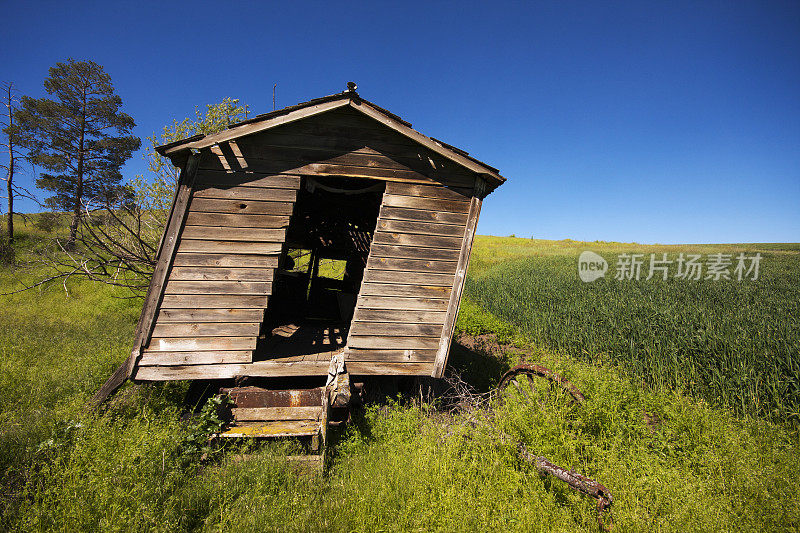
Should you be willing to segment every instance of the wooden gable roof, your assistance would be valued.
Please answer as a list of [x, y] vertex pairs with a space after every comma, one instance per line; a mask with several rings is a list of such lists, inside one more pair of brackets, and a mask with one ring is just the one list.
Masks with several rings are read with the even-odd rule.
[[350, 108], [372, 119], [418, 144], [470, 171], [485, 179], [489, 190], [493, 190], [506, 180], [497, 169], [472, 157], [465, 151], [433, 138], [424, 135], [413, 129], [411, 124], [385, 109], [361, 98], [353, 89], [340, 93], [327, 96], [257, 116], [245, 121], [232, 125], [222, 132], [206, 135], [199, 135], [157, 147], [156, 152], [170, 158], [176, 166], [182, 166], [191, 151], [209, 148], [250, 135], [328, 112], [337, 109]]

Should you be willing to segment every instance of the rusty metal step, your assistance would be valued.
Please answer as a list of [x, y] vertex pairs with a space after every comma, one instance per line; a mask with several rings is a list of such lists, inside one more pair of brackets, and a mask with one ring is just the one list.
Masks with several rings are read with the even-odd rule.
[[219, 391], [229, 395], [235, 403], [237, 408], [260, 407], [290, 407], [313, 406], [322, 406], [325, 388], [323, 387], [288, 389], [269, 389], [252, 386], [224, 388]]
[[221, 438], [272, 438], [311, 437], [311, 450], [318, 451], [323, 450], [327, 432], [328, 404], [324, 387], [288, 389], [269, 389], [251, 386], [222, 389], [220, 392], [229, 395], [234, 404], [230, 410], [231, 422], [228, 428], [214, 436]]

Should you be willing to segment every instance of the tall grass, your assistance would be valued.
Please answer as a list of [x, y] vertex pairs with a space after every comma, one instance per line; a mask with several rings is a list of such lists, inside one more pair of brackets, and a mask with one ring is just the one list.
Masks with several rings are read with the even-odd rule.
[[[587, 402], [579, 409], [560, 398], [529, 397], [513, 393], [489, 412], [446, 415], [425, 404], [396, 402], [362, 411], [334, 442], [326, 475], [303, 475], [275, 458], [288, 450], [279, 446], [257, 450], [248, 462], [227, 454], [209, 463], [185, 455], [193, 429], [179, 419], [185, 383], [123, 388], [103, 413], [87, 413], [83, 405], [127, 354], [139, 303], [112, 297], [117, 293], [107, 288], [70, 281], [68, 297], [60, 286], [2, 298], [0, 308], [0, 531], [478, 531], [496, 529], [519, 531], [597, 531], [593, 501], [554, 481], [541, 478], [515, 455], [514, 444], [520, 440], [532, 451], [600, 480], [613, 492], [616, 531], [772, 531], [800, 529], [800, 501], [795, 497], [800, 475], [796, 467], [800, 441], [783, 426], [759, 419], [737, 419], [732, 413], [674, 391], [640, 387], [617, 368], [596, 357], [589, 362], [537, 346], [536, 360], [566, 376], [586, 394]], [[516, 337], [516, 326], [472, 303], [463, 305], [458, 327], [474, 333], [497, 332], [504, 341]], [[493, 385], [509, 361], [472, 353], [468, 361], [452, 356], [462, 373], [483, 388]], [[0, 268], [0, 285], [13, 284], [14, 272]]]
[[[614, 494], [613, 518], [619, 531], [779, 531], [800, 527], [800, 502], [793, 496], [800, 476], [794, 467], [798, 445], [779, 428], [764, 422], [735, 420], [728, 414], [676, 394], [646, 392], [609, 370], [549, 359], [549, 364], [581, 386], [589, 399], [579, 410], [560, 395], [542, 405], [543, 397], [512, 392], [490, 412], [444, 417], [423, 406], [395, 404], [371, 408], [356, 418], [332, 449], [333, 457], [326, 476], [302, 474], [275, 458], [285, 450], [267, 447], [242, 464], [231, 455], [214, 464], [183, 463], [179, 447], [186, 429], [178, 422], [175, 409], [159, 400], [122, 413], [112, 411], [101, 418], [86, 417], [82, 426], [39, 459], [26, 484], [22, 501], [6, 519], [6, 528], [15, 531], [275, 531], [483, 531], [497, 529], [519, 531], [597, 531], [594, 501], [553, 480], [540, 479], [534, 468], [516, 458], [515, 442], [522, 441], [531, 450], [602, 481]], [[658, 422], [648, 426], [643, 412]]]
[[739, 413], [800, 423], [800, 254], [794, 251], [778, 253], [762, 252], [762, 271], [758, 280], [689, 281], [680, 279], [615, 280], [612, 273], [592, 283], [582, 283], [577, 276], [577, 255], [586, 248], [602, 251], [612, 268], [617, 257], [596, 243], [575, 243], [556, 252], [540, 253], [541, 247], [529, 244], [526, 256], [492, 264], [467, 279], [466, 296], [517, 327], [528, 338], [545, 347], [591, 361], [599, 358], [621, 364], [639, 379], [657, 387], [673, 387]]

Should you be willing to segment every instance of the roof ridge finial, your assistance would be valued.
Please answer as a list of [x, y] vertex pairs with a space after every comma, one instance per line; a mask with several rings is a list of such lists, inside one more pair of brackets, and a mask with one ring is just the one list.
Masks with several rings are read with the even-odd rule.
[[352, 81], [348, 81], [346, 85], [347, 87], [347, 92], [355, 93], [357, 88], [357, 84], [356, 83]]

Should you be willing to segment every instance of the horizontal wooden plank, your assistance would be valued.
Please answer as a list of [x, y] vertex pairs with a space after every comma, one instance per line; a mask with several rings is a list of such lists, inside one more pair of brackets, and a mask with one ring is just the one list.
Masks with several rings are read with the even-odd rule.
[[249, 309], [266, 309], [269, 298], [265, 295], [261, 296], [253, 295], [173, 295], [167, 294], [162, 297], [161, 309], [189, 308], [204, 309], [226, 308]]
[[198, 198], [193, 198], [189, 207], [190, 212], [241, 214], [289, 215], [292, 213], [294, 204], [290, 202], [260, 201], [254, 200], [230, 200]]
[[328, 374], [329, 361], [319, 362], [301, 362], [285, 363], [266, 361], [260, 361], [248, 364], [215, 364], [172, 366], [142, 366], [138, 367], [134, 380], [150, 381], [205, 379], [223, 379], [241, 376], [262, 377], [299, 376], [323, 376]]
[[246, 228], [232, 227], [192, 226], [187, 225], [182, 232], [181, 239], [191, 239], [227, 241], [267, 242], [278, 243], [282, 243], [285, 239], [286, 229], [271, 229], [244, 227]]
[[370, 255], [381, 257], [392, 258], [415, 259], [433, 261], [457, 261], [460, 253], [460, 249], [442, 249], [423, 247], [394, 245], [373, 243], [370, 249]]
[[271, 229], [284, 228], [289, 226], [290, 216], [286, 215], [266, 215], [244, 214], [207, 213], [191, 212], [187, 215], [186, 226], [204, 226], [223, 227], [250, 228], [264, 228]]
[[[300, 364], [278, 364], [268, 367], [260, 363], [246, 364], [219, 364], [175, 366], [142, 366], [138, 367], [133, 379], [137, 381], [159, 381], [205, 379], [228, 379], [241, 376], [262, 377], [303, 376], [323, 376], [327, 374], [328, 362], [314, 366], [308, 363]], [[399, 362], [372, 362], [352, 361], [347, 366], [350, 373], [354, 375], [409, 375], [430, 376], [433, 363]]]
[[257, 336], [260, 328], [260, 323], [246, 323], [242, 322], [230, 323], [215, 322], [207, 323], [198, 322], [196, 323], [168, 323], [157, 323], [152, 334], [153, 337], [187, 337], [220, 336]]
[[430, 222], [459, 225], [465, 227], [468, 215], [467, 213], [454, 213], [450, 212], [387, 206], [383, 205], [380, 209], [380, 216], [379, 220], [403, 220], [421, 222]]
[[384, 270], [366, 269], [363, 280], [367, 282], [388, 283], [395, 283], [405, 285], [414, 285], [433, 286], [452, 287], [454, 283], [454, 274], [448, 274], [429, 273], [409, 272], [404, 272], [388, 270]]
[[352, 322], [349, 334], [351, 337], [360, 336], [385, 336], [408, 337], [434, 337], [439, 338], [442, 333], [443, 324], [438, 325], [406, 323], [359, 322]]
[[403, 285], [397, 284], [379, 283], [363, 282], [359, 294], [366, 296], [389, 296], [435, 298], [449, 298], [451, 290], [450, 286], [443, 287], [438, 286]]
[[429, 376], [433, 368], [433, 363], [399, 362], [372, 362], [352, 361], [347, 364], [348, 372], [353, 375], [399, 375], [422, 376]]
[[[262, 173], [285, 173], [304, 176], [345, 176], [361, 178], [385, 180], [407, 180], [423, 183], [431, 183], [431, 178], [417, 171], [391, 168], [379, 168], [324, 162], [315, 162], [311, 163], [293, 160], [289, 161], [254, 159], [247, 159], [249, 169]], [[217, 159], [204, 159], [201, 165], [203, 169], [225, 171], [224, 165]]]
[[233, 241], [200, 240], [188, 239], [181, 239], [178, 248], [178, 253], [194, 253], [198, 252], [209, 253], [253, 254], [269, 255], [270, 254], [279, 254], [282, 249], [282, 244], [274, 242], [255, 242]]
[[439, 337], [427, 337], [373, 336], [355, 336], [351, 334], [348, 337], [347, 347], [351, 348], [374, 349], [399, 349], [403, 350], [412, 349], [437, 349], [439, 344]]
[[239, 186], [219, 187], [208, 185], [196, 186], [193, 192], [194, 198], [209, 198], [239, 200], [256, 200], [282, 202], [294, 202], [296, 199], [297, 191], [293, 189], [287, 189], [256, 187]]
[[465, 232], [465, 226], [454, 224], [443, 224], [428, 222], [418, 222], [398, 220], [380, 220], [377, 224], [376, 229], [381, 231], [397, 233], [404, 233], [453, 237], [462, 238]]
[[234, 408], [231, 410], [235, 421], [258, 421], [281, 420], [318, 420], [322, 415], [322, 405], [318, 406], [278, 407], [258, 407]]
[[[312, 436], [320, 434], [320, 423], [316, 420], [301, 420], [293, 421], [241, 422], [215, 435], [220, 438], [258, 438], [263, 437], [274, 438]], [[282, 460], [302, 458], [304, 460], [317, 462], [321, 461], [321, 456], [303, 455], [299, 456], [288, 456]]]
[[210, 295], [214, 294], [231, 295], [265, 295], [270, 294], [272, 282], [229, 281], [173, 281], [171, 280], [166, 283], [165, 295]]
[[414, 259], [404, 259], [380, 257], [371, 254], [367, 263], [367, 269], [400, 271], [409, 272], [426, 272], [442, 274], [454, 274], [456, 269], [457, 261], [433, 261]]
[[260, 309], [160, 309], [156, 319], [158, 324], [172, 323], [219, 322], [226, 322], [230, 323], [237, 322], [251, 323], [253, 322], [262, 323], [264, 316], [264, 310]]
[[352, 150], [334, 150], [317, 147], [290, 147], [259, 144], [243, 151], [244, 157], [249, 167], [256, 168], [262, 168], [276, 162], [305, 164], [312, 163], [323, 163], [363, 167], [405, 170], [414, 170], [404, 163], [368, 147], [359, 147]]
[[279, 260], [279, 254], [267, 255], [222, 254], [196, 253], [184, 253], [178, 252], [173, 261], [173, 266], [200, 267], [219, 267], [228, 268], [232, 267], [265, 268], [273, 269], [277, 268]]
[[171, 338], [153, 337], [148, 345], [149, 351], [166, 351], [170, 352], [193, 351], [203, 351], [254, 350], [256, 345], [256, 337], [232, 337], [227, 336], [223, 337]]
[[469, 210], [470, 203], [466, 202], [409, 196], [397, 195], [385, 193], [383, 197], [383, 205], [391, 207], [400, 207], [416, 209], [431, 210], [458, 213], [467, 213]]
[[231, 268], [209, 267], [194, 267], [176, 266], [171, 269], [168, 279], [171, 281], [197, 281], [202, 280], [213, 281], [217, 280], [228, 281], [256, 281], [265, 282], [272, 281], [274, 273], [274, 269], [270, 268]]
[[252, 359], [252, 351], [212, 351], [190, 352], [162, 352], [145, 350], [141, 358], [137, 364], [141, 366], [153, 366], [198, 365], [228, 363], [249, 363]]
[[360, 294], [358, 298], [357, 305], [358, 309], [395, 310], [412, 310], [441, 311], [447, 309], [449, 302], [449, 297], [439, 298], [409, 298], [386, 296], [369, 296]]
[[245, 366], [244, 364], [199, 364], [197, 365], [153, 366], [138, 365], [133, 376], [134, 381], [160, 381], [183, 380], [208, 379], [223, 379], [236, 377], [239, 370]]
[[204, 170], [199, 172], [194, 182], [199, 185], [256, 187], [271, 188], [300, 189], [301, 178], [297, 176], [284, 175], [280, 174], [276, 175], [267, 175], [259, 173], [247, 172], [228, 172], [209, 170]]
[[373, 243], [378, 244], [384, 244], [404, 246], [410, 246], [427, 247], [441, 249], [456, 249], [460, 250], [462, 242], [462, 237], [447, 237], [431, 235], [422, 235], [402, 233], [392, 233], [381, 231], [377, 231], [374, 236]]
[[348, 348], [345, 352], [345, 359], [349, 370], [351, 361], [388, 362], [434, 362], [437, 351], [432, 349], [425, 350], [409, 349], [404, 350], [380, 349], [366, 349]]
[[416, 184], [396, 183], [388, 183], [386, 189], [386, 193], [399, 195], [423, 197], [465, 202], [469, 202], [471, 198], [470, 194], [471, 190], [463, 188], [454, 189], [443, 186], [432, 186]]
[[[320, 363], [282, 363], [259, 362], [248, 364], [210, 364], [175, 366], [139, 366], [134, 376], [135, 381], [152, 381], [235, 378], [240, 376], [263, 377], [298, 376], [323, 376], [327, 374], [328, 362]], [[416, 375], [425, 376], [430, 375], [433, 364], [425, 362], [392, 362], [350, 361], [347, 366], [349, 372], [354, 375]]]
[[372, 309], [360, 308], [355, 311], [353, 319], [353, 323], [360, 322], [395, 322], [413, 324], [435, 324], [440, 325], [444, 323], [446, 312], [432, 311], [385, 309]]

